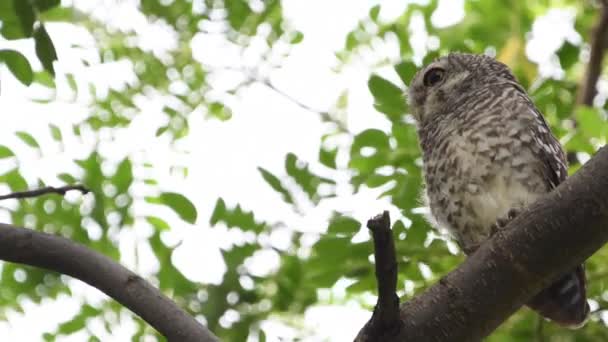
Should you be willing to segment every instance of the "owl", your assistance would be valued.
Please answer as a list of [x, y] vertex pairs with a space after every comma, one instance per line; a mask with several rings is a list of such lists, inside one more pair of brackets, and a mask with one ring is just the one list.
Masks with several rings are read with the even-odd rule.
[[[438, 225], [448, 230], [466, 254], [470, 254], [497, 229], [503, 226], [521, 210], [558, 185], [567, 177], [566, 159], [561, 146], [551, 132], [543, 117], [507, 66], [488, 56], [458, 53], [453, 53], [440, 58], [421, 69], [410, 84], [408, 98], [411, 110], [418, 123], [417, 130], [422, 151], [426, 195], [432, 215]], [[583, 325], [589, 312], [586, 296], [586, 281], [582, 264], [560, 278], [533, 298], [527, 305], [545, 317], [563, 326], [576, 327]]]

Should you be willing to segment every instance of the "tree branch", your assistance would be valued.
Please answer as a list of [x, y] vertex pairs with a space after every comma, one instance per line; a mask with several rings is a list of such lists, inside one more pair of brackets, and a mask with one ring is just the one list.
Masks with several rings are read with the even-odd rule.
[[592, 29], [590, 43], [590, 56], [585, 73], [580, 86], [577, 98], [577, 104], [581, 105], [592, 106], [595, 97], [597, 93], [597, 82], [601, 73], [602, 63], [608, 43], [608, 0], [600, 0], [601, 6], [598, 20]]
[[67, 185], [69, 186], [57, 187], [51, 187], [51, 186], [39, 189], [20, 192], [16, 192], [5, 195], [0, 195], [0, 200], [11, 199], [21, 199], [26, 198], [37, 197], [46, 194], [53, 193], [61, 195], [65, 195], [67, 191], [75, 190], [79, 191], [83, 194], [89, 193], [90, 191], [82, 185]]
[[[561, 274], [570, 270], [581, 263], [608, 241], [608, 151], [608, 147], [604, 147], [576, 173], [521, 213], [503, 229], [499, 231], [456, 269], [426, 291], [400, 306], [400, 316], [403, 326], [398, 335], [381, 340], [386, 341], [478, 341], [488, 335], [532, 297]], [[369, 336], [365, 341], [377, 341], [376, 336]]]
[[372, 317], [361, 331], [355, 341], [367, 341], [370, 335], [379, 340], [383, 340], [399, 333], [401, 329], [402, 323], [399, 318], [399, 299], [396, 293], [397, 277], [397, 272], [398, 268], [397, 264], [394, 241], [390, 227], [390, 219], [388, 211], [384, 211], [383, 213], [369, 220], [367, 226], [372, 233], [374, 244], [375, 265], [376, 269], [376, 276], [378, 284], [378, 299]]
[[64, 238], [44, 233], [0, 223], [0, 259], [11, 262], [25, 264], [54, 271], [74, 277], [100, 290], [134, 312], [156, 329], [170, 341], [193, 341], [210, 342], [218, 340], [212, 333], [149, 283], [137, 275], [111, 259], [81, 245]]

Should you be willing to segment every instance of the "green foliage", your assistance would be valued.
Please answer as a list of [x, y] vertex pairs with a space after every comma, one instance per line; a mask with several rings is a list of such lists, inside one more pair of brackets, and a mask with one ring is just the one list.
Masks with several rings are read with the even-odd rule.
[[[203, 316], [209, 328], [225, 341], [265, 340], [261, 322], [272, 318], [300, 328], [303, 313], [314, 304], [338, 304], [354, 300], [366, 307], [365, 296], [376, 292], [371, 243], [356, 217], [373, 213], [334, 212], [323, 227], [302, 227], [284, 222], [270, 222], [261, 214], [227, 200], [229, 193], [211, 203], [194, 203], [184, 195], [166, 188], [149, 170], [180, 165], [152, 165], [138, 156], [126, 155], [117, 161], [102, 152], [105, 139], [127, 132], [141, 114], [141, 103], [158, 99], [164, 121], [145, 132], [173, 146], [190, 135], [193, 116], [202, 112], [207, 119], [231, 120], [240, 91], [254, 81], [250, 80], [218, 89], [212, 79], [225, 68], [196, 62], [192, 49], [193, 38], [210, 27], [222, 29], [213, 33], [229, 41], [244, 57], [253, 48], [260, 49], [259, 73], [281, 65], [290, 47], [303, 42], [305, 37], [285, 20], [281, 1], [224, 0], [199, 2], [186, 0], [142, 0], [137, 7], [148, 23], [159, 24], [172, 33], [176, 44], [160, 54], [135, 43], [139, 33], [132, 29], [119, 29], [78, 8], [62, 7], [59, 0], [0, 0], [0, 33], [5, 40], [23, 39], [32, 45], [43, 69], [33, 69], [29, 54], [17, 49], [0, 49], [0, 61], [21, 84], [44, 86], [52, 95], [39, 103], [76, 102], [88, 98], [90, 111], [70, 127], [51, 122], [44, 136], [38, 131], [23, 130], [14, 132], [20, 141], [40, 155], [47, 153], [47, 140], [62, 146], [78, 141], [94, 141], [94, 146], [59, 172], [51, 185], [83, 183], [92, 193], [78, 198], [51, 196], [23, 200], [5, 208], [13, 224], [70, 238], [117, 260], [124, 260], [119, 243], [120, 232], [137, 231], [140, 223], [149, 229], [142, 242], [160, 265], [149, 279], [191, 314]], [[514, 2], [464, 1], [465, 17], [448, 27], [437, 27], [433, 20], [439, 1], [409, 3], [402, 12], [386, 15], [384, 2], [372, 7], [345, 36], [343, 47], [336, 46], [337, 73], [352, 65], [366, 64], [370, 70], [367, 87], [374, 104], [366, 111], [385, 123], [355, 132], [347, 125], [352, 95], [346, 89], [335, 101], [335, 108], [319, 114], [326, 127], [318, 147], [318, 160], [309, 160], [288, 152], [280, 170], [272, 169], [260, 159], [257, 171], [268, 187], [292, 212], [284, 214], [305, 219], [313, 209], [331, 206], [335, 197], [372, 191], [402, 215], [393, 218], [399, 269], [398, 294], [407, 299], [431, 285], [464, 260], [448, 248], [448, 238], [434, 231], [419, 212], [422, 181], [417, 133], [404, 94], [419, 66], [449, 51], [495, 52], [498, 59], [510, 65], [570, 154], [592, 154], [607, 141], [606, 101], [599, 97], [595, 107], [581, 107], [573, 103], [584, 64], [584, 44], [565, 41], [553, 54], [564, 74], [558, 78], [539, 76], [539, 66], [527, 59], [526, 42], [534, 21], [554, 8], [567, 7], [575, 13], [574, 29], [586, 40], [598, 11], [589, 2], [567, 1]], [[599, 308], [585, 328], [574, 331], [561, 329], [523, 308], [506, 322], [487, 340], [599, 341], [608, 339], [606, 326], [600, 316], [608, 306], [605, 279], [608, 272], [608, 251], [605, 247], [586, 263], [590, 281], [589, 296]], [[158, 207], [167, 209], [194, 230], [207, 229], [226, 235], [227, 242], [220, 244], [225, 271], [220, 284], [198, 283], [186, 277], [174, 262], [178, 244], [166, 239], [176, 228]], [[81, 68], [124, 62], [133, 66], [134, 80], [109, 88], [53, 67], [64, 58], [63, 50], [58, 53], [47, 30], [58, 20], [89, 30], [94, 40], [96, 60], [83, 58]], [[23, 297], [40, 304], [44, 298], [72, 295], [69, 282], [59, 275], [38, 269], [5, 263], [1, 268], [0, 312], [24, 310]], [[121, 312], [121, 305], [107, 300], [96, 306], [84, 301], [78, 314], [43, 336], [46, 341], [83, 332], [93, 340], [100, 339], [86, 324], [92, 318], [100, 318], [108, 332], [114, 330], [110, 317]], [[0, 173], [0, 184], [14, 192], [44, 186], [49, 182], [22, 171], [24, 152], [7, 141], [0, 144], [0, 159], [10, 165]], [[279, 264], [263, 276], [252, 271], [248, 265], [263, 252], [275, 256]], [[411, 23], [420, 20], [429, 40], [421, 47], [413, 41]], [[345, 298], [323, 298], [318, 292], [347, 282]], [[133, 341], [147, 336], [162, 339], [139, 319]], [[288, 234], [288, 246], [275, 247], [271, 241], [274, 234]], [[386, 44], [399, 55], [389, 57], [377, 47]], [[226, 314], [238, 312], [238, 320], [225, 324]], [[154, 209], [143, 214], [136, 209], [142, 205]], [[211, 212], [207, 225], [203, 212]], [[60, 89], [71, 96], [59, 96]]]
[[32, 69], [27, 59], [19, 52], [14, 50], [9, 50], [5, 49], [0, 51], [0, 61], [4, 62], [7, 66], [13, 75], [21, 82], [25, 85], [29, 85], [33, 80], [33, 74]]

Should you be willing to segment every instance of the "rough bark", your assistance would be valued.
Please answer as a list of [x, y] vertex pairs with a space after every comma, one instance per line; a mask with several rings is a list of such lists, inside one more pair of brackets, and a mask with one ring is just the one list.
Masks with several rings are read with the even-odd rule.
[[206, 342], [219, 341], [216, 337], [197, 321], [145, 280], [114, 261], [86, 247], [64, 238], [28, 229], [14, 227], [6, 224], [0, 224], [0, 260], [30, 265], [54, 271], [74, 277], [100, 290], [134, 312], [162, 334], [170, 341], [195, 341]]
[[361, 341], [478, 341], [489, 334], [533, 296], [558, 276], [580, 264], [608, 241], [608, 147], [604, 147], [574, 175], [563, 182], [560, 186], [537, 201], [486, 242], [461, 265], [426, 291], [400, 306], [399, 333], [390, 337], [384, 336], [380, 339], [370, 331], [371, 319], [358, 336], [366, 336]]

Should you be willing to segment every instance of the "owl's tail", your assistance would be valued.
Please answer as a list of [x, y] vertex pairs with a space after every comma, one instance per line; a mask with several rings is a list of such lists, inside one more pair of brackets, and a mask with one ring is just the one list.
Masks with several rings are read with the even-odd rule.
[[585, 322], [588, 316], [590, 310], [586, 300], [586, 280], [583, 265], [579, 265], [576, 269], [571, 272], [566, 274], [547, 288], [536, 295], [527, 305], [545, 317], [563, 326], [571, 328], [577, 328], [582, 326]]

